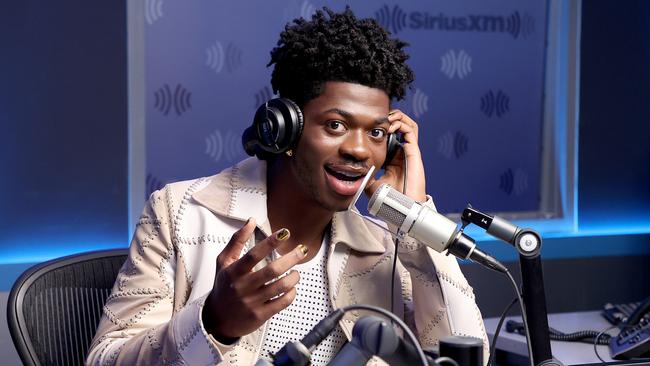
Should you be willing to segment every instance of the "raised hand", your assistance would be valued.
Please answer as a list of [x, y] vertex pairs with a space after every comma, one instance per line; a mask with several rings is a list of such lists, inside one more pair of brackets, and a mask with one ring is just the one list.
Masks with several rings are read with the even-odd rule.
[[254, 266], [265, 258], [284, 241], [289, 238], [289, 230], [281, 229], [258, 243], [240, 258], [240, 254], [246, 242], [254, 232], [255, 220], [251, 218], [241, 229], [237, 231], [217, 258], [217, 272], [212, 290], [205, 303], [202, 316], [206, 330], [222, 343], [231, 343], [232, 340], [252, 332], [274, 315], [291, 304], [295, 297], [295, 286], [299, 280], [299, 273], [293, 270], [282, 276], [305, 257], [308, 250], [306, 246], [300, 245], [257, 271], [253, 271]]
[[422, 202], [426, 201], [426, 184], [424, 168], [420, 149], [418, 143], [418, 124], [411, 118], [400, 110], [392, 110], [388, 116], [388, 120], [391, 124], [387, 132], [392, 133], [398, 132], [402, 133], [403, 139], [403, 149], [397, 153], [393, 160], [386, 165], [385, 173], [377, 180], [371, 180], [366, 189], [366, 194], [372, 195], [379, 186], [384, 183], [388, 183], [396, 189], [402, 191], [404, 184], [404, 174], [405, 166], [408, 170], [407, 179], [407, 188], [406, 195], [417, 201]]

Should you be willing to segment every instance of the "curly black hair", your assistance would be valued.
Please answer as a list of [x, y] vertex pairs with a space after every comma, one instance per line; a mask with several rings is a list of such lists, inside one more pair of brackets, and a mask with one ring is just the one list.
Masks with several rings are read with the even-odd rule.
[[291, 99], [301, 106], [323, 93], [323, 84], [328, 81], [341, 81], [355, 83], [384, 90], [390, 98], [400, 100], [404, 98], [406, 88], [414, 79], [413, 70], [404, 62], [410, 57], [403, 50], [407, 43], [397, 39], [390, 38], [390, 34], [373, 19], [357, 19], [348, 5], [342, 13], [336, 13], [326, 7], [321, 10], [317, 10], [310, 22], [301, 17], [286, 25], [275, 48], [271, 52], [271, 60], [267, 66], [275, 65], [271, 80], [273, 91], [283, 97]]

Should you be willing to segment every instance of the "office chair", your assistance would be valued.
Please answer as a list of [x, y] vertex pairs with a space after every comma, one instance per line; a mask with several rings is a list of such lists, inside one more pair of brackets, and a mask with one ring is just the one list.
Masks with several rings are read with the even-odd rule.
[[9, 330], [19, 355], [24, 365], [83, 365], [86, 355], [102, 314], [103, 305], [110, 293], [118, 273], [128, 254], [128, 248], [85, 253], [59, 258], [33, 266], [21, 275], [13, 286], [9, 296], [7, 310]]

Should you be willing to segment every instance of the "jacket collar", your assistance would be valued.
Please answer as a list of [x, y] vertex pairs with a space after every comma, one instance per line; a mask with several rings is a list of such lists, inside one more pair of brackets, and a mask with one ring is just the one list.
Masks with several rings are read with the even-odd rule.
[[[267, 214], [266, 163], [255, 158], [249, 158], [212, 177], [207, 186], [191, 195], [195, 201], [217, 215], [245, 222], [250, 217], [254, 217], [260, 230], [267, 236], [271, 234], [271, 229]], [[335, 245], [341, 243], [356, 251], [366, 253], [384, 253], [385, 249], [377, 235], [371, 231], [370, 226], [365, 220], [357, 215], [347, 211], [334, 213], [331, 228], [331, 243]]]

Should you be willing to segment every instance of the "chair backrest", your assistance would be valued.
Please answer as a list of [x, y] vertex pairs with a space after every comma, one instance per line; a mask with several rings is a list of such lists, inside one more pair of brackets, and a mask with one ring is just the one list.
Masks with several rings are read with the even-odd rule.
[[109, 250], [78, 254], [53, 260], [36, 265], [25, 271], [12, 287], [7, 306], [9, 330], [19, 355], [24, 365], [83, 365], [91, 342], [99, 322], [104, 304], [110, 293], [118, 273], [128, 254], [128, 249]]

